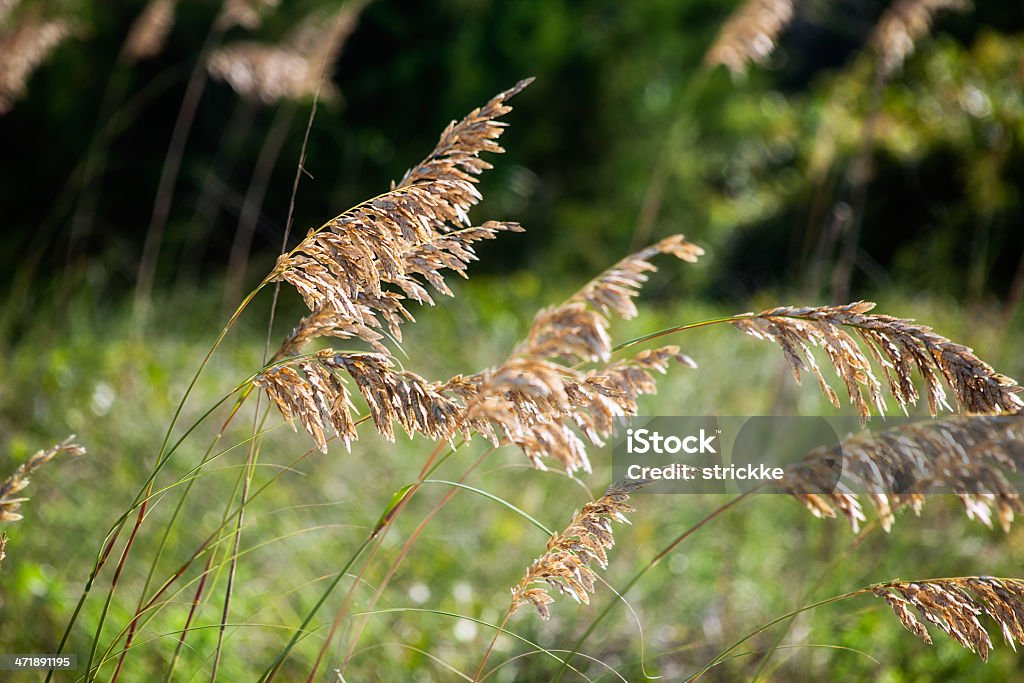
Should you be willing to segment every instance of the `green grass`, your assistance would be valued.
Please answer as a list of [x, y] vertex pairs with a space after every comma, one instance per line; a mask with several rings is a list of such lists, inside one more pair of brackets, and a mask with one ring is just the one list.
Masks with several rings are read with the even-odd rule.
[[[53, 652], [106, 531], [129, 504], [151, 470], [175, 405], [226, 316], [217, 313], [220, 292], [165, 298], [144, 333], [134, 328], [127, 308], [74, 301], [45, 314], [3, 353], [0, 419], [5, 474], [28, 454], [74, 431], [89, 450], [88, 457], [51, 464], [32, 479], [22, 522], [7, 526], [11, 539], [0, 577], [0, 652]], [[974, 574], [1018, 576], [1023, 537], [1017, 527], [1008, 536], [967, 520], [953, 497], [930, 499], [920, 518], [902, 513], [891, 535], [874, 529], [853, 548], [855, 536], [841, 520], [819, 521], [786, 496], [762, 496], [742, 501], [679, 546], [620, 601], [602, 585], [588, 607], [557, 595], [549, 623], [522, 609], [506, 628], [546, 649], [569, 649], [610, 601], [617, 603], [585, 644], [574, 664], [595, 680], [641, 679], [643, 672], [679, 681], [759, 625], [806, 604], [880, 581]], [[269, 665], [403, 485], [414, 482], [434, 444], [401, 436], [391, 445], [364, 427], [350, 454], [338, 445], [292, 464], [312, 445], [304, 434], [293, 434], [271, 411], [247, 510], [221, 674], [222, 680], [253, 680]], [[545, 550], [546, 535], [505, 505], [462, 489], [423, 530], [366, 622], [345, 671], [345, 681], [458, 680], [445, 664], [472, 676], [493, 634], [484, 624], [500, 623], [513, 587], [528, 564]], [[764, 673], [765, 680], [1009, 680], [1020, 667], [1018, 657], [999, 641], [988, 665], [939, 635], [930, 649], [905, 632], [881, 601], [863, 597], [811, 611], [796, 618]], [[676, 368], [642, 404], [643, 415], [835, 414], [811, 384], [794, 385], [777, 349], [720, 325], [671, 337], [701, 368]], [[433, 380], [499, 363], [526, 331], [533, 312], [581, 283], [518, 275], [500, 280], [478, 277], [436, 308], [420, 309], [402, 344], [405, 367]], [[346, 656], [359, 620], [400, 548], [449, 489], [432, 483], [418, 493], [357, 581], [358, 561], [311, 622], [311, 630], [285, 662], [279, 680], [304, 680], [346, 592], [354, 601], [320, 669], [321, 679]], [[507, 447], [489, 455], [466, 482], [531, 514], [550, 529], [561, 529], [583, 502], [599, 495], [610, 479], [607, 454], [592, 453], [596, 472], [580, 481], [531, 469], [520, 452]], [[183, 484], [223, 420], [227, 405], [186, 440], [159, 478], [158, 488], [173, 486], [154, 499], [106, 620], [100, 652], [129, 621]], [[618, 526], [605, 581], [617, 589], [681, 533], [730, 499], [722, 496], [639, 496], [631, 526]], [[248, 452], [242, 442], [201, 470], [154, 573], [153, 586], [163, 583], [218, 526]], [[1006, 374], [1024, 376], [1024, 363], [983, 306], [969, 311], [947, 300], [895, 295], [880, 300], [879, 312], [913, 316], [967, 345]], [[267, 295], [229, 336], [192, 395], [175, 436], [261, 365]], [[194, 592], [205, 555], [163, 596], [170, 599], [141, 629], [120, 680], [162, 680]], [[686, 274], [657, 281], [640, 317], [612, 329], [616, 342], [672, 325], [740, 312], [686, 297]], [[175, 672], [175, 681], [208, 679], [220, 618], [230, 526], [224, 533], [203, 605]], [[490, 680], [549, 680], [559, 665], [551, 658], [505, 635], [487, 665], [506, 663]], [[113, 566], [102, 573], [67, 648], [84, 665]], [[478, 438], [445, 461], [431, 479], [457, 481], [488, 446]], [[741, 656], [713, 669], [705, 680], [745, 680], [756, 668], [756, 656]], [[244, 441], [252, 427], [252, 399], [216, 451]], [[301, 314], [289, 291], [283, 301], [275, 343]], [[767, 293], [748, 307], [816, 303]], [[776, 629], [738, 648], [737, 654], [771, 647]], [[104, 664], [98, 678], [110, 679], [114, 661]]]

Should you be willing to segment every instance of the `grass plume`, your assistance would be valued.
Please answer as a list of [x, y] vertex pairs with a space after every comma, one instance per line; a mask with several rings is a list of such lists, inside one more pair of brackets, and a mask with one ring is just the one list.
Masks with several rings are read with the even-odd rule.
[[388, 192], [347, 211], [308, 235], [294, 250], [281, 256], [269, 280], [283, 280], [296, 288], [312, 312], [282, 346], [288, 354], [321, 334], [360, 337], [382, 351], [380, 330], [384, 328], [397, 339], [401, 339], [400, 325], [413, 318], [402, 302], [410, 298], [421, 303], [433, 303], [424, 285], [428, 283], [443, 293], [450, 293], [438, 271], [446, 267], [464, 275], [467, 263], [474, 258], [471, 243], [493, 237], [500, 231], [519, 231], [518, 224], [489, 222], [475, 229], [458, 230], [469, 225], [468, 212], [482, 197], [476, 189], [477, 175], [491, 166], [477, 157], [484, 151], [502, 152], [496, 141], [504, 127], [497, 119], [512, 110], [505, 102], [531, 82], [526, 79], [469, 114], [461, 122], [449, 125], [432, 154], [408, 172], [402, 182]]
[[[297, 101], [311, 100], [317, 93], [321, 100], [337, 100], [340, 95], [330, 81], [332, 70], [344, 44], [355, 28], [365, 2], [349, 2], [333, 13], [315, 11], [303, 19], [280, 43], [272, 44], [253, 41], [240, 41], [222, 46], [212, 51], [207, 62], [208, 71], [215, 78], [226, 82], [242, 97], [259, 100], [266, 104], [273, 104], [284, 100]], [[251, 13], [221, 15], [220, 25], [227, 26], [229, 18], [251, 21]], [[327, 77], [321, 83], [321, 74]]]
[[535, 560], [526, 571], [522, 579], [512, 590], [512, 600], [509, 612], [513, 613], [526, 604], [532, 605], [543, 620], [550, 619], [549, 605], [555, 601], [545, 588], [537, 588], [534, 584], [545, 584], [583, 604], [590, 604], [589, 594], [594, 592], [597, 577], [590, 565], [595, 561], [602, 570], [608, 566], [607, 550], [614, 546], [612, 522], [630, 523], [624, 514], [636, 511], [628, 502], [630, 492], [643, 484], [616, 482], [609, 487], [601, 498], [587, 503], [578, 511], [565, 529], [553, 535], [547, 544], [546, 552]]
[[998, 625], [1005, 641], [1015, 650], [1017, 643], [1024, 642], [1024, 580], [987, 577], [967, 577], [911, 582], [896, 581], [873, 586], [872, 592], [887, 602], [904, 627], [927, 644], [932, 644], [932, 639], [921, 619], [938, 628], [956, 642], [987, 661], [993, 643], [988, 632], [979, 619], [984, 614]]
[[722, 27], [716, 39], [705, 55], [704, 64], [710, 66], [726, 66], [735, 78], [745, 75], [749, 63], [765, 64], [775, 48], [779, 36], [793, 18], [794, 11], [793, 0], [746, 0], [728, 19]]
[[280, 4], [280, 0], [225, 0], [217, 20], [218, 27], [225, 30], [235, 26], [239, 26], [250, 31], [257, 29], [262, 25], [264, 15], [273, 10]]
[[942, 10], [965, 11], [972, 5], [968, 0], [895, 0], [885, 11], [873, 30], [868, 42], [878, 55], [880, 72], [883, 76], [888, 77], [901, 68], [907, 57], [912, 54], [918, 41], [929, 34], [935, 15]]
[[[636, 414], [636, 397], [642, 393], [654, 393], [656, 386], [649, 371], [666, 372], [668, 361], [674, 359], [686, 365], [696, 365], [673, 345], [641, 354], [628, 361], [609, 364], [612, 347], [608, 332], [610, 312], [628, 319], [637, 313], [632, 300], [654, 267], [649, 260], [663, 253], [694, 263], [704, 250], [675, 234], [625, 258], [586, 284], [561, 305], [539, 311], [525, 339], [501, 365], [469, 376], [456, 376], [445, 386], [462, 397], [467, 407], [467, 421], [497, 444], [500, 434], [520, 448], [535, 467], [545, 469], [544, 459], [553, 457], [570, 473], [578, 469], [590, 472], [586, 443], [578, 436], [577, 429], [594, 445], [601, 445], [614, 430], [613, 418]], [[596, 362], [598, 367], [589, 371], [579, 370], [578, 364]]]
[[[996, 520], [1007, 533], [1015, 517], [1024, 512], [1019, 493], [1003, 473], [1004, 469], [1017, 473], [1024, 470], [1024, 416], [966, 416], [911, 423], [877, 433], [866, 432], [850, 435], [834, 448], [810, 453], [803, 461], [787, 470], [786, 485], [813, 514], [820, 517], [834, 517], [838, 511], [845, 516], [855, 532], [866, 518], [857, 492], [865, 492], [885, 531], [890, 531], [894, 523], [896, 510], [907, 506], [919, 514], [926, 500], [925, 494], [933, 490], [950, 490], [957, 494], [969, 517], [991, 527]], [[829, 480], [830, 472], [826, 463], [837, 458], [842, 460], [842, 477], [836, 491], [811, 493], [806, 491], [821, 489]]]
[[126, 39], [123, 49], [123, 53], [129, 60], [134, 61], [151, 58], [159, 54], [163, 49], [167, 38], [173, 26], [175, 11], [179, 0], [151, 0], [142, 11], [133, 24]]
[[[942, 383], [943, 379], [952, 390], [960, 412], [979, 414], [1015, 413], [1024, 408], [1024, 403], [1018, 394], [1021, 389], [1013, 379], [999, 373], [975, 355], [972, 349], [954, 342], [911, 320], [870, 313], [875, 303], [859, 301], [848, 305], [798, 308], [782, 307], [747, 315], [733, 322], [738, 329], [756, 338], [772, 341], [781, 347], [798, 383], [802, 372], [812, 372], [818, 380], [822, 391], [837, 408], [840, 404], [837, 395], [825, 380], [810, 350], [814, 346], [823, 347], [831, 364], [844, 383], [851, 402], [863, 421], [870, 417], [872, 404], [880, 415], [886, 413], [881, 383], [875, 369], [880, 369], [890, 393], [903, 410], [917, 403], [919, 395], [912, 378], [915, 369], [924, 382], [930, 414], [936, 415], [940, 407], [950, 409]], [[863, 345], [863, 349], [844, 328], [851, 329]]]
[[10, 110], [16, 101], [25, 94], [29, 78], [39, 65], [66, 39], [73, 34], [72, 24], [63, 18], [48, 18], [43, 16], [39, 6], [32, 6], [18, 16], [17, 21], [0, 34], [0, 116]]
[[30, 484], [29, 475], [47, 463], [59, 454], [65, 453], [73, 457], [79, 457], [86, 453], [85, 449], [74, 441], [75, 437], [71, 435], [61, 442], [48, 449], [41, 450], [32, 455], [28, 460], [17, 468], [0, 486], [0, 522], [14, 522], [22, 519], [22, 515], [18, 511], [22, 504], [27, 498], [17, 496]]

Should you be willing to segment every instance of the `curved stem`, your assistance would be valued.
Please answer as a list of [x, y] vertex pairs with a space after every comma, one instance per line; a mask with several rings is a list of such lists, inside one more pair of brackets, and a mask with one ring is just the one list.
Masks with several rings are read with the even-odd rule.
[[170, 214], [171, 204], [187, 141], [208, 78], [206, 66], [207, 56], [224, 33], [215, 23], [208, 31], [189, 79], [179, 110], [161, 172], [150, 222], [147, 230], [137, 275], [135, 297], [135, 314], [137, 322], [142, 323], [148, 316], [155, 276], [155, 272], [165, 228]]
[[336, 574], [317, 602], [303, 620], [286, 646], [271, 663], [259, 679], [260, 683], [267, 683], [271, 681], [285, 659], [301, 638], [312, 619], [340, 581], [347, 573], [350, 568], [372, 542], [372, 537], [368, 536], [351, 556], [346, 563]]
[[[249, 501], [249, 493], [259, 453], [258, 439], [253, 438], [250, 443], [245, 469], [241, 474], [243, 478], [241, 497], [236, 523], [232, 552], [230, 558], [228, 576], [223, 605], [221, 625], [218, 631], [218, 639], [211, 674], [211, 683], [216, 681], [229, 614], [231, 598], [233, 591], [240, 548], [245, 509]], [[261, 394], [258, 394], [256, 407], [253, 417], [253, 435], [260, 431], [260, 419], [259, 415]], [[269, 411], [264, 413], [263, 421], [265, 421]]]
[[619, 344], [613, 347], [612, 351], [616, 352], [644, 342], [679, 332], [724, 323], [729, 323], [746, 318], [755, 317], [751, 314], [739, 314], [731, 316], [716, 318], [667, 328], [635, 338]]
[[[105, 536], [103, 544], [58, 645], [56, 650], [57, 654], [63, 652], [75, 624], [99, 573], [107, 561], [116, 541], [128, 518], [149, 495], [156, 477], [185, 438], [232, 394], [225, 396], [199, 418], [172, 447], [168, 449], [172, 433], [183, 410], [186, 401], [212, 357], [234, 324], [248, 305], [266, 284], [262, 283], [244, 299], [221, 331], [191, 380], [178, 404], [162, 441], [153, 470], [129, 507], [115, 522]], [[106, 611], [105, 609], [96, 630], [97, 638], [101, 630]], [[46, 683], [52, 680], [53, 670], [47, 672]], [[126, 554], [121, 558], [122, 563], [127, 558]]]
[[[861, 545], [871, 533], [881, 527], [877, 519], [866, 526], [857, 534], [844, 551], [833, 560], [813, 585], [805, 591], [801, 602], [805, 602], [810, 599], [819, 588], [824, 584], [825, 580], [838, 566], [844, 562], [855, 549]], [[781, 649], [780, 644], [792, 625], [790, 624], [778, 634], [776, 638], [760, 660], [753, 674], [750, 679], [750, 683], [757, 683], [776, 650]]]
[[[136, 614], [129, 627], [124, 648], [110, 683], [116, 683], [126, 655], [132, 644], [139, 620], [144, 610], [143, 602], [148, 593], [158, 565], [170, 539], [171, 534], [198, 477], [191, 476], [203, 468], [213, 456], [214, 450], [243, 404], [251, 393], [252, 386], [250, 383], [236, 401], [229, 414], [208, 447], [200, 463], [185, 475], [188, 481], [167, 523], [139, 596], [139, 602], [136, 608]], [[107, 655], [116, 643], [112, 642], [107, 650]], [[165, 584], [157, 594], [161, 593], [169, 584]]]
[[504, 630], [504, 628], [512, 614], [513, 613], [511, 605], [506, 612], [487, 649], [473, 678], [473, 683], [477, 683], [480, 679], [486, 664], [499, 636]]
[[719, 654], [693, 675], [687, 679], [688, 683], [695, 681], [712, 668], [725, 660], [728, 655], [744, 643], [779, 623], [793, 618], [804, 612], [829, 604], [837, 602], [870, 592], [873, 589], [869, 587], [860, 589], [809, 604], [787, 613], [770, 621], [739, 639]]

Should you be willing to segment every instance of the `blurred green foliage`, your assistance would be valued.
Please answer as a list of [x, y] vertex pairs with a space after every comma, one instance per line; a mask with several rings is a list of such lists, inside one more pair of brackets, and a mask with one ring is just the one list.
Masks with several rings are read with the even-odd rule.
[[[1024, 161], [1021, 107], [1024, 11], [1018, 3], [978, 2], [970, 13], [939, 13], [934, 29], [885, 88], [870, 131], [862, 131], [875, 107], [871, 93], [875, 57], [865, 41], [887, 3], [802, 1], [767, 68], [753, 67], [746, 79], [731, 80], [726, 70], [701, 67], [702, 57], [734, 5], [708, 1], [623, 3], [566, 0], [394, 2], [368, 4], [332, 75], [345, 100], [339, 104], [322, 103], [311, 132], [309, 153], [296, 207], [296, 235], [381, 190], [428, 151], [443, 125], [527, 74], [538, 79], [515, 103], [507, 155], [482, 184], [488, 199], [477, 217], [520, 220], [531, 233], [485, 252], [484, 269], [598, 270], [633, 245], [676, 230], [715, 248], [718, 255], [703, 292], [734, 302], [765, 286], [786, 286], [828, 299], [827, 278], [813, 276], [832, 262], [827, 233], [858, 191], [851, 174], [862, 154], [871, 160], [853, 290], [863, 294], [892, 285], [1012, 299], [1021, 273]], [[77, 18], [81, 28], [33, 77], [27, 97], [0, 121], [0, 143], [9, 162], [0, 171], [0, 206], [4, 207], [7, 246], [1, 258], [7, 279], [29, 260], [39, 288], [56, 272], [119, 292], [133, 285], [161, 168], [189, 74], [196, 65], [219, 3], [181, 2], [167, 45], [155, 58], [131, 64], [116, 60], [122, 42], [142, 3], [63, 0], [42, 5]], [[214, 81], [205, 87], [187, 143], [164, 242], [159, 283], [189, 287], [223, 270], [253, 169], [280, 108], [241, 102], [226, 84]], [[262, 206], [248, 281], [253, 282], [280, 247], [308, 107], [295, 111]], [[332, 0], [305, 0], [280, 7], [254, 34], [236, 27], [214, 42], [279, 41], [310, 10], [338, 5]], [[95, 175], [84, 182], [73, 171], [84, 162], [95, 163]]]
[[[11, 463], [71, 431], [91, 452], [83, 458], [53, 463], [33, 477], [23, 521], [6, 527], [11, 539], [0, 576], [0, 650], [47, 651], [63, 629], [105, 531], [148, 474], [167, 418], [210, 340], [220, 302], [216, 287], [206, 295], [163, 299], [153, 315], [160, 323], [139, 342], [129, 306], [113, 307], [98, 316], [77, 307], [56, 336], [48, 320], [33, 326], [19, 345], [4, 350], [6, 380], [0, 387], [0, 428]], [[956, 498], [931, 497], [919, 518], [904, 510], [890, 535], [876, 529], [859, 542], [842, 520], [818, 520], [789, 498], [768, 495], [741, 504], [686, 541], [627, 594], [628, 608], [603, 584], [588, 608], [558, 595], [550, 623], [523, 609], [507, 628], [548, 648], [568, 647], [607, 603], [620, 603], [583, 649], [596, 660], [576, 663], [595, 680], [610, 680], [606, 664], [630, 680], [640, 680], [643, 672], [678, 680], [760, 625], [804, 604], [878, 581], [972, 574], [1017, 575], [1024, 539], [1018, 524], [1008, 536], [966, 519]], [[304, 434], [293, 434], [273, 412], [253, 489], [282, 474], [249, 508], [243, 542], [222, 674], [223, 680], [254, 680], [376, 520], [395, 490], [413, 481], [434, 444], [402, 436], [392, 445], [365, 430], [349, 454], [339, 446], [294, 463], [310, 444]], [[508, 603], [508, 591], [548, 539], [503, 506], [463, 490], [429, 522], [377, 608], [439, 609], [497, 624]], [[798, 620], [768, 669], [768, 680], [1009, 681], [1020, 671], [1019, 655], [997, 641], [988, 665], [937, 633], [930, 649], [906, 632], [881, 601], [864, 597], [812, 611]], [[812, 386], [795, 386], [777, 350], [728, 328], [707, 328], [673, 338], [701, 367], [674, 369], [642, 404], [644, 414], [834, 414]], [[483, 367], [504, 357], [526, 330], [533, 312], [566, 293], [542, 288], [535, 277], [480, 276], [456, 286], [456, 298], [415, 311], [420, 322], [407, 328], [405, 366], [433, 379]], [[472, 674], [493, 632], [484, 626], [435, 614], [398, 612], [370, 617], [345, 676], [350, 680], [455, 680], [441, 662]], [[531, 469], [519, 451], [505, 447], [490, 456], [467, 483], [507, 500], [557, 529], [607, 482], [609, 458], [594, 452], [595, 473], [581, 482]], [[728, 499], [720, 496], [637, 496], [630, 526], [616, 525], [610, 568], [600, 574], [616, 591], [670, 541]], [[246, 418], [221, 443], [228, 450], [197, 478], [185, 519], [177, 524], [155, 575], [161, 580], [173, 574], [216, 526], [245, 455]], [[891, 294], [886, 312], [914, 313], [953, 338], [975, 347], [1003, 371], [1024, 375], [1024, 362], [1014, 344], [1004, 344], [996, 310], [959, 311], [946, 300]], [[281, 675], [286, 680], [306, 676], [345, 589], [355, 584], [355, 610], [367, 607], [389, 561], [448, 490], [439, 485], [424, 487], [389, 537], [363, 581], [345, 580]], [[174, 585], [167, 604], [146, 625], [122, 675], [124, 681], [162, 678], [197, 584], [198, 565]], [[224, 345], [183, 418], [186, 425], [252, 372], [262, 354], [262, 311], [255, 311]], [[125, 625], [177, 498], [180, 483], [156, 499], [123, 578], [106, 638]], [[174, 679], [206, 678], [216, 640], [225, 572], [213, 576]], [[652, 292], [638, 318], [612, 327], [616, 341], [674, 324], [734, 313], [688, 297], [669, 307], [651, 307]], [[550, 680], [556, 663], [540, 655], [515, 658], [530, 648], [503, 638], [490, 663], [508, 662], [494, 680]], [[168, 484], [192, 470], [222, 421], [216, 418], [195, 431], [162, 480]], [[475, 439], [432, 477], [455, 481], [488, 447]], [[81, 657], [87, 653], [102, 601], [92, 600], [68, 649]], [[757, 661], [745, 655], [712, 672], [711, 681], [747, 680]], [[701, 279], [701, 265], [685, 265], [675, 287], [686, 292]], [[326, 664], [338, 666], [352, 632], [348, 626]], [[770, 648], [777, 630], [753, 640], [744, 651]], [[280, 333], [290, 325], [298, 311], [280, 310]]]

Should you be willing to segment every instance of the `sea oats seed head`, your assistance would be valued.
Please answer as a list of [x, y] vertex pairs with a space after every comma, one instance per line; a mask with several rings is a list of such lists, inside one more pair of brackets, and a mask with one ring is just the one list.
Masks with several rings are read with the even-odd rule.
[[934, 16], [941, 10], [966, 11], [972, 6], [968, 0], [896, 0], [887, 9], [877, 23], [869, 39], [869, 43], [878, 55], [880, 72], [887, 77], [896, 72], [913, 52], [918, 41], [930, 32]]
[[477, 227], [468, 227], [468, 211], [482, 198], [476, 188], [477, 174], [490, 166], [478, 158], [480, 153], [502, 151], [495, 141], [504, 125], [494, 119], [511, 110], [506, 101], [533, 80], [528, 78], [447, 128], [431, 155], [407, 173], [403, 181], [389, 192], [357, 206], [310, 233], [297, 248], [281, 256], [269, 279], [292, 283], [313, 313], [305, 318], [274, 357], [279, 360], [297, 354], [307, 342], [319, 336], [359, 337], [383, 354], [381, 327], [401, 341], [400, 324], [413, 318], [402, 302], [409, 298], [422, 303], [433, 304], [427, 285], [446, 295], [452, 294], [440, 272], [445, 267], [465, 277], [468, 264], [476, 258], [472, 244], [504, 232], [522, 232], [519, 224], [491, 221]]
[[22, 519], [22, 515], [18, 511], [22, 503], [29, 499], [16, 496], [29, 485], [29, 475], [61, 453], [74, 457], [79, 457], [86, 453], [85, 449], [74, 441], [75, 436], [71, 435], [61, 442], [48, 449], [37, 451], [0, 485], [0, 522], [13, 522]]
[[775, 48], [779, 36], [794, 17], [793, 0], [746, 0], [729, 18], [722, 27], [715, 41], [704, 56], [704, 63], [708, 66], [725, 65], [735, 78], [745, 75], [749, 63], [765, 64]]
[[[963, 504], [968, 517], [992, 527], [996, 520], [1006, 532], [1016, 516], [1024, 513], [1018, 490], [1008, 481], [1004, 471], [1024, 472], [1024, 419], [1020, 416], [966, 416], [906, 424], [876, 433], [865, 432], [849, 435], [832, 449], [817, 449], [786, 470], [785, 489], [796, 496], [817, 517], [834, 517], [837, 508], [856, 531], [865, 518], [854, 491], [865, 491], [885, 531], [891, 530], [897, 509], [909, 507], [919, 514], [926, 498], [925, 493], [933, 490], [954, 492]], [[842, 475], [837, 486], [830, 463], [842, 459]], [[835, 492], [824, 493], [832, 486]]]
[[545, 588], [536, 588], [534, 584], [545, 584], [583, 604], [589, 604], [589, 595], [595, 592], [597, 576], [590, 566], [594, 562], [604, 570], [608, 564], [607, 550], [614, 546], [611, 521], [629, 523], [624, 514], [635, 511], [628, 503], [629, 492], [643, 486], [647, 482], [616, 482], [610, 486], [600, 499], [586, 503], [563, 531], [555, 534], [549, 539], [545, 553], [532, 563], [517, 586], [512, 589], [511, 613], [528, 603], [534, 607], [542, 619], [550, 618], [549, 604], [554, 601]]
[[29, 78], [36, 69], [53, 51], [57, 46], [74, 33], [71, 23], [61, 18], [44, 18], [38, 6], [34, 6], [19, 15], [17, 23], [10, 27], [0, 35], [0, 116], [12, 108], [15, 101], [24, 95]]
[[136, 19], [131, 28], [122, 49], [123, 54], [131, 61], [135, 61], [151, 58], [159, 54], [163, 49], [167, 38], [174, 24], [174, 13], [179, 0], [151, 0]]
[[345, 42], [354, 29], [365, 2], [349, 2], [334, 13], [315, 11], [303, 19], [295, 29], [279, 44], [269, 44], [252, 41], [242, 41], [221, 46], [212, 52], [207, 63], [207, 69], [213, 77], [228, 83], [240, 96], [273, 104], [282, 100], [303, 101], [318, 95], [323, 100], [338, 99], [339, 95], [330, 80], [333, 66]]
[[[851, 401], [863, 423], [870, 416], [872, 405], [879, 414], [885, 413], [882, 385], [874, 372], [872, 358], [881, 367], [889, 392], [904, 411], [918, 401], [919, 395], [912, 381], [912, 373], [915, 369], [924, 382], [930, 412], [934, 416], [941, 406], [950, 409], [942, 385], [943, 381], [951, 388], [961, 412], [978, 414], [1015, 413], [1024, 409], [1024, 401], [1018, 395], [1021, 389], [1013, 379], [996, 372], [974, 354], [972, 349], [954, 342], [911, 320], [870, 313], [874, 303], [860, 301], [841, 306], [805, 307], [782, 307], [748, 315], [733, 322], [735, 327], [756, 338], [768, 340], [780, 345], [798, 383], [801, 371], [814, 372], [825, 395], [838, 406], [838, 399], [822, 376], [813, 358], [811, 347], [817, 346], [825, 350], [831, 364], [844, 383]], [[854, 338], [842, 328], [851, 328], [868, 350], [867, 355]]]
[[217, 26], [222, 30], [226, 30], [234, 26], [238, 26], [251, 31], [260, 27], [265, 14], [274, 9], [280, 4], [280, 0], [225, 0], [217, 20]]
[[[674, 347], [645, 352], [632, 359], [609, 364], [612, 347], [608, 332], [610, 312], [629, 318], [637, 312], [633, 302], [648, 273], [656, 269], [649, 260], [660, 254], [669, 254], [693, 263], [703, 250], [675, 234], [629, 256], [609, 268], [560, 305], [539, 311], [527, 336], [502, 365], [479, 374], [470, 382], [475, 396], [467, 401], [468, 415], [473, 424], [494, 423], [507, 440], [520, 447], [534, 466], [544, 469], [544, 457], [555, 457], [570, 473], [579, 468], [589, 471], [586, 444], [574, 433], [577, 429], [594, 445], [604, 445], [604, 438], [615, 431], [614, 418], [636, 414], [636, 398], [642, 393], [653, 393], [656, 385], [648, 370], [665, 371], [670, 358], [693, 364]], [[604, 362], [604, 366], [585, 373], [571, 366], [584, 362]]]
[[1017, 579], [1005, 579], [990, 577], [963, 577], [913, 582], [896, 581], [872, 586], [872, 593], [886, 600], [904, 627], [928, 644], [933, 644], [926, 627], [920, 619], [938, 628], [959, 644], [987, 661], [992, 645], [990, 636], [978, 617], [985, 615], [997, 623], [1007, 643], [1014, 649], [1016, 644], [1024, 641], [1024, 581]]

